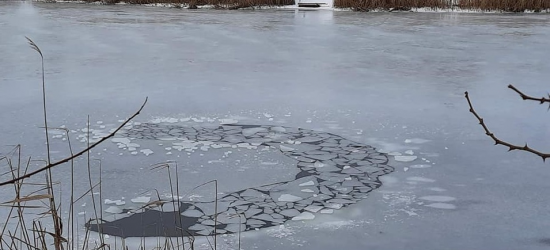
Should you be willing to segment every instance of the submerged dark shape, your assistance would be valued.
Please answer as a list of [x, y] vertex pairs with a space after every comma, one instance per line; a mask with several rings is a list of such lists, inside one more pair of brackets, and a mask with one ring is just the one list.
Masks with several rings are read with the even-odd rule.
[[[249, 125], [224, 125], [213, 128], [157, 124], [140, 124], [122, 132], [122, 136], [139, 139], [154, 140], [170, 137], [194, 141], [210, 141], [217, 144], [233, 144], [248, 143], [252, 145], [275, 147], [284, 155], [294, 159], [300, 171], [293, 180], [235, 191], [218, 198], [217, 234], [232, 233], [280, 225], [290, 220], [304, 220], [313, 219], [315, 213], [332, 213], [334, 209], [340, 209], [365, 198], [368, 193], [382, 185], [378, 178], [395, 170], [388, 163], [388, 157], [371, 146], [351, 141], [334, 134], [298, 128], [275, 126]], [[179, 212], [164, 212], [150, 209], [121, 218], [105, 221], [100, 226], [103, 233], [123, 237], [175, 236], [188, 235], [212, 235], [214, 230], [214, 201], [209, 202], [188, 202], [180, 203]], [[91, 230], [98, 231], [98, 225], [88, 224]]]

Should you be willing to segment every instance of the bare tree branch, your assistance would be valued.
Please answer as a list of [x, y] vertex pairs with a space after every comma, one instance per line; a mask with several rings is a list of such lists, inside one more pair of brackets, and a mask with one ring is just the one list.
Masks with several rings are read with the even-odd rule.
[[[526, 146], [519, 146], [503, 141], [499, 139], [491, 132], [490, 131], [484, 122], [482, 117], [480, 117], [474, 109], [470, 99], [467, 90], [465, 93], [465, 98], [467, 99], [469, 107], [470, 107], [469, 111], [478, 119], [479, 123], [483, 128], [485, 131], [486, 135], [493, 139], [495, 143], [495, 145], [502, 145], [508, 147], [509, 149], [508, 151], [518, 150], [523, 151], [529, 152], [536, 155], [541, 157], [544, 161], [548, 158], [550, 158], [550, 154], [548, 153], [544, 153], [531, 148], [526, 144], [524, 145]], [[512, 85], [510, 85], [512, 89], [515, 89]], [[520, 93], [522, 92], [517, 91]]]
[[30, 177], [34, 175], [42, 172], [52, 168], [56, 166], [67, 162], [82, 155], [92, 149], [106, 140], [111, 137], [112, 137], [129, 122], [137, 116], [142, 110], [148, 101], [147, 97], [144, 102], [137, 112], [136, 112], [116, 129], [111, 133], [85, 149], [69, 157], [59, 161], [52, 163], [48, 164], [45, 166], [39, 169], [21, 176], [8, 181], [2, 182], [1, 181], [0, 186], [11, 184]]
[[[548, 98], [545, 97], [537, 98], [530, 96], [527, 95], [522, 92], [512, 85], [508, 85], [508, 87], [520, 95], [520, 97], [524, 100], [530, 100], [539, 102], [540, 104], [549, 103], [550, 103], [550, 95], [549, 93]], [[550, 105], [549, 108], [550, 110]]]

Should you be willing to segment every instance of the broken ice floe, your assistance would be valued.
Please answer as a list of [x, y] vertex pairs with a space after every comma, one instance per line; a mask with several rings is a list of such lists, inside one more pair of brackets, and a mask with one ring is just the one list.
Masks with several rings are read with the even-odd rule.
[[[253, 187], [219, 196], [217, 204], [218, 233], [230, 233], [251, 230], [279, 225], [291, 220], [310, 220], [315, 218], [315, 213], [329, 214], [364, 199], [367, 193], [381, 186], [380, 177], [394, 171], [388, 164], [388, 156], [367, 145], [351, 141], [333, 134], [304, 129], [278, 126], [242, 125], [226, 124], [210, 127], [206, 126], [198, 127], [176, 125], [176, 120], [158, 118], [151, 123], [133, 124], [120, 131], [111, 141], [126, 150], [132, 150], [131, 154], [143, 153], [147, 155], [154, 151], [147, 149], [140, 149], [140, 142], [144, 140], [166, 141], [161, 148], [170, 153], [175, 150], [184, 151], [190, 154], [197, 151], [225, 150], [221, 159], [209, 163], [222, 162], [235, 150], [247, 149], [254, 150], [276, 149], [283, 155], [295, 160], [299, 173], [291, 180], [259, 187]], [[183, 228], [184, 234], [203, 235], [213, 235], [214, 201], [187, 201], [168, 199], [176, 202], [180, 206], [176, 210], [158, 207], [154, 209], [144, 209], [136, 211], [124, 218], [106, 219], [100, 226], [104, 233], [123, 237], [160, 236], [180, 236]], [[410, 161], [416, 159], [412, 151], [406, 151], [405, 155], [394, 153], [395, 160]], [[131, 199], [132, 203], [150, 204], [151, 197], [139, 197]], [[123, 213], [125, 208], [113, 206], [109, 208], [111, 214]], [[209, 121], [208, 118], [188, 118], [196, 122]], [[277, 162], [263, 162], [260, 164], [276, 166]], [[98, 230], [97, 226], [90, 226], [91, 230]]]
[[145, 204], [150, 202], [151, 198], [149, 197], [143, 196], [139, 196], [141, 197], [137, 197], [133, 199], [130, 200], [134, 203], [141, 203]]
[[413, 161], [417, 159], [417, 156], [413, 156], [409, 155], [405, 156], [401, 155], [395, 155], [394, 157], [396, 161], [403, 162], [409, 162]]

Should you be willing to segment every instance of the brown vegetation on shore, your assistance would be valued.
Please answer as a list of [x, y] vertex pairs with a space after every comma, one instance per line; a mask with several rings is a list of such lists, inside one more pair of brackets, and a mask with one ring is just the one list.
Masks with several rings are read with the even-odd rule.
[[335, 0], [334, 7], [339, 8], [349, 8], [358, 11], [385, 10], [410, 10], [414, 8], [431, 8], [435, 9], [450, 8], [456, 8], [486, 11], [524, 12], [528, 10], [538, 12], [545, 10], [550, 9], [550, 1], [546, 0]]

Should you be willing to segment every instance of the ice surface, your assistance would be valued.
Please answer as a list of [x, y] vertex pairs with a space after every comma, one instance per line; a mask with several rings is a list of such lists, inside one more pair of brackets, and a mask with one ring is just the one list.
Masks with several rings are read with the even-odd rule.
[[434, 208], [441, 209], [456, 209], [456, 206], [452, 204], [444, 203], [432, 203], [424, 206]]
[[[20, 2], [0, 1], [0, 8], [0, 82], [0, 94], [2, 143], [8, 145], [22, 144], [26, 153], [37, 159], [44, 159], [42, 143], [43, 134], [36, 124], [41, 111], [34, 104], [40, 97], [39, 90], [28, 84], [37, 81], [37, 55], [28, 49], [24, 36], [34, 39], [45, 53], [47, 90], [50, 97], [49, 118], [54, 127], [61, 123], [73, 130], [81, 129], [86, 113], [104, 121], [108, 132], [117, 120], [126, 117], [138, 107], [146, 95], [150, 102], [136, 120], [144, 122], [161, 115], [182, 121], [181, 117], [194, 117], [207, 123], [209, 114], [248, 122], [244, 124], [283, 124], [290, 127], [317, 128], [380, 148], [385, 144], [368, 141], [367, 136], [398, 145], [390, 150], [439, 153], [436, 168], [414, 168], [389, 174], [403, 181], [412, 174], [430, 176], [446, 189], [446, 195], [460, 197], [469, 202], [482, 201], [451, 212], [417, 206], [422, 216], [408, 217], [408, 203], [432, 191], [420, 185], [413, 189], [404, 181], [394, 183], [384, 182], [382, 189], [391, 188], [404, 198], [384, 200], [379, 193], [345, 209], [339, 216], [357, 221], [369, 220], [377, 226], [366, 223], [338, 230], [314, 229], [317, 218], [309, 225], [291, 225], [271, 231], [260, 230], [244, 242], [257, 248], [292, 249], [361, 249], [367, 245], [382, 249], [442, 249], [475, 249], [489, 245], [495, 249], [544, 249], [548, 246], [540, 243], [549, 222], [539, 213], [548, 209], [548, 199], [541, 199], [540, 190], [547, 190], [549, 175], [539, 158], [493, 146], [465, 107], [463, 92], [469, 90], [476, 107], [497, 135], [504, 135], [509, 141], [534, 143], [538, 149], [546, 146], [534, 138], [544, 136], [546, 116], [539, 114], [531, 103], [512, 101], [516, 97], [505, 86], [512, 83], [534, 96], [547, 90], [550, 25], [548, 15], [525, 15], [431, 13], [372, 13], [365, 15], [351, 12], [307, 11], [202, 12], [198, 15], [188, 15], [179, 10], [129, 6], [35, 5], [30, 11], [20, 8]], [[205, 161], [219, 159], [221, 154], [208, 159], [211, 149], [201, 161], [175, 151], [173, 155], [157, 154], [146, 157], [140, 154], [133, 157], [109, 143], [101, 144], [110, 150], [102, 155], [104, 192], [111, 197], [134, 195], [150, 190], [167, 191], [166, 176], [146, 170], [151, 164], [176, 159], [181, 163], [182, 189], [190, 190], [200, 177], [210, 175]], [[328, 233], [334, 241], [311, 240]], [[85, 168], [77, 168], [78, 179], [86, 179]], [[65, 145], [56, 145], [54, 150], [67, 154]], [[131, 140], [155, 151], [151, 143]], [[394, 167], [401, 170], [407, 163], [393, 162]], [[61, 190], [66, 190], [64, 175], [60, 176]], [[177, 142], [175, 136], [167, 135], [161, 138]], [[266, 112], [274, 116], [271, 122], [262, 115]], [[336, 121], [340, 126], [330, 126], [324, 121]], [[83, 194], [87, 190], [83, 184], [78, 191]], [[83, 146], [75, 136], [76, 147]], [[483, 184], [474, 180], [484, 176]], [[422, 155], [432, 162], [434, 156]], [[9, 197], [5, 188], [1, 197]], [[439, 235], [429, 240], [425, 235]]]
[[406, 179], [410, 181], [421, 182], [425, 182], [430, 183], [435, 182], [435, 180], [427, 178], [421, 177], [409, 177]]
[[432, 187], [430, 188], [429, 189], [429, 190], [437, 192], [444, 192], [448, 190], [442, 188], [436, 187]]
[[407, 139], [404, 141], [405, 143], [420, 144], [426, 143], [430, 141], [430, 140], [423, 139], [419, 138], [414, 138], [410, 139]]

